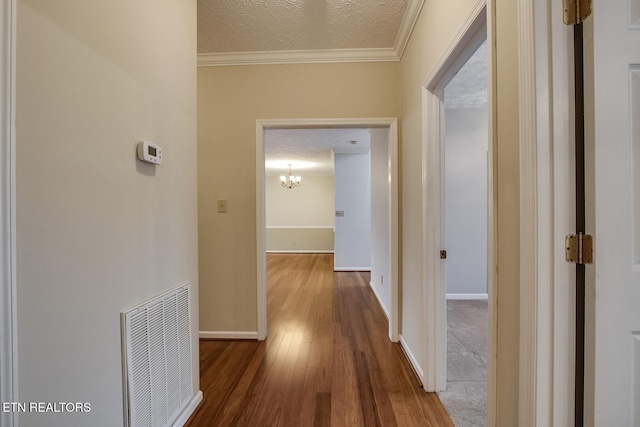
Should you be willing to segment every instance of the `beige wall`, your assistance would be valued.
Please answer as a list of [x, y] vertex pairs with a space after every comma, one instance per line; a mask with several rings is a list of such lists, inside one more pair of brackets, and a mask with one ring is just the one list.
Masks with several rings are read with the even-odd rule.
[[265, 176], [265, 206], [266, 226], [334, 226], [335, 219], [334, 206], [334, 176], [322, 176], [304, 175], [304, 172], [300, 172], [303, 181], [300, 186], [293, 189], [282, 188], [279, 176]]
[[[401, 333], [416, 357], [422, 361], [422, 266], [424, 261], [422, 247], [422, 83], [475, 2], [468, 0], [453, 3], [444, 0], [426, 2], [398, 68], [398, 64], [342, 64], [199, 68], [199, 182], [201, 310], [201, 329], [254, 331], [256, 327], [255, 290], [255, 119], [274, 118], [400, 116], [401, 232]], [[498, 328], [497, 343], [497, 426], [517, 425], [518, 402], [519, 210], [517, 46], [516, 4], [507, 0], [495, 0], [496, 65], [498, 106], [495, 117], [497, 173], [496, 190], [499, 252], [497, 262], [500, 268], [496, 287]], [[215, 214], [215, 200], [219, 198], [229, 198], [229, 214]], [[225, 176], [235, 174], [241, 178], [233, 187], [225, 185]], [[235, 191], [239, 185], [248, 191]]]
[[469, 0], [453, 2], [445, 0], [433, 0], [425, 3], [400, 64], [402, 87], [402, 112], [403, 120], [401, 124], [402, 143], [401, 148], [401, 180], [402, 184], [401, 203], [402, 238], [401, 259], [402, 290], [401, 299], [401, 334], [415, 356], [420, 361], [425, 360], [424, 347], [422, 343], [424, 326], [422, 322], [424, 305], [422, 268], [424, 263], [424, 256], [422, 244], [423, 223], [422, 206], [422, 84], [436, 62], [440, 57], [455, 32], [467, 15], [475, 1]]
[[[83, 414], [20, 414], [20, 425], [75, 426], [115, 426], [123, 424], [120, 312], [162, 292], [190, 281], [194, 288], [193, 301], [197, 301], [196, 102], [196, 1], [158, 2], [150, 0], [95, 2], [76, 0], [43, 1], [25, 0], [18, 1], [17, 86], [17, 250], [19, 397], [21, 402], [90, 402], [92, 412]], [[165, 150], [164, 164], [155, 168], [135, 160], [135, 144], [140, 138], [156, 142]], [[193, 361], [193, 385], [198, 386], [197, 346]]]
[[[400, 90], [397, 63], [359, 63], [355, 64], [311, 64], [221, 67], [202, 67], [198, 69], [198, 182], [199, 214], [200, 330], [217, 331], [256, 331], [256, 199], [255, 188], [256, 166], [255, 137], [256, 119], [398, 117], [399, 113]], [[223, 215], [216, 212], [216, 199], [228, 199], [228, 212]], [[234, 177], [233, 185], [226, 179], [230, 176]]]
[[498, 248], [496, 272], [497, 283], [494, 291], [497, 302], [495, 315], [498, 323], [496, 372], [497, 378], [497, 397], [496, 426], [517, 425], [518, 419], [519, 328], [520, 280], [519, 258], [520, 252], [519, 229], [520, 225], [519, 156], [519, 145], [518, 50], [517, 3], [510, 0], [495, 0], [495, 32], [497, 36], [495, 49], [496, 97], [497, 104], [494, 117], [495, 147], [497, 169], [496, 173], [497, 241]]
[[333, 227], [266, 227], [265, 245], [267, 252], [314, 253], [334, 253], [335, 232]]
[[293, 189], [288, 189], [281, 186], [279, 176], [265, 176], [265, 185], [266, 251], [332, 252], [334, 248], [334, 176], [322, 176], [306, 175], [302, 172], [302, 185]]
[[[518, 421], [519, 271], [519, 185], [517, 46], [517, 19], [516, 2], [509, 0], [493, 0], [496, 12], [494, 33], [497, 37], [496, 49], [497, 99], [498, 106], [495, 117], [497, 175], [496, 180], [498, 259], [497, 287], [494, 291], [497, 298], [496, 316], [498, 321], [497, 342], [497, 401], [496, 426], [516, 426]], [[402, 335], [416, 356], [422, 360], [421, 331], [422, 306], [421, 269], [423, 258], [421, 239], [421, 160], [422, 156], [421, 133], [421, 84], [475, 2], [471, 0], [452, 2], [444, 0], [433, 0], [425, 3], [401, 62], [402, 106], [402, 230]]]

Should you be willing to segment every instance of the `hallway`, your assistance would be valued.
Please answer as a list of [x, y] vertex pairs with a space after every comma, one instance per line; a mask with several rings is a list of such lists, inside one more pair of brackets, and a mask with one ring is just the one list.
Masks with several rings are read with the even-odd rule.
[[333, 272], [333, 260], [330, 254], [267, 255], [269, 334], [265, 342], [200, 340], [201, 389], [205, 399], [186, 425], [191, 427], [202, 426], [424, 426], [453, 426], [436, 394], [426, 393], [420, 387], [399, 345], [389, 342], [387, 321], [369, 286], [369, 273]]

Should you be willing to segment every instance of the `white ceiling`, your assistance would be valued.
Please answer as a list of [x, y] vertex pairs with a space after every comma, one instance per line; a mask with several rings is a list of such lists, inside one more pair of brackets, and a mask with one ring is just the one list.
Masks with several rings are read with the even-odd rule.
[[[265, 129], [264, 143], [265, 149], [265, 173], [269, 176], [278, 176], [287, 174], [289, 164], [291, 164], [293, 174], [302, 176], [309, 175], [334, 175], [332, 150], [340, 152], [368, 152], [370, 148], [370, 135], [367, 129], [341, 128], [337, 129]], [[353, 140], [358, 144], [351, 144]]]
[[487, 43], [485, 41], [450, 82], [445, 88], [445, 108], [449, 109], [474, 108], [479, 108], [486, 107], [488, 102], [487, 93], [488, 78], [487, 59]]
[[198, 34], [198, 53], [297, 50], [393, 47], [407, 4], [408, 0], [268, 0], [199, 0], [198, 23], [202, 30]]
[[424, 0], [198, 0], [198, 52], [200, 65], [215, 65], [302, 62], [377, 61], [397, 61], [401, 55]]

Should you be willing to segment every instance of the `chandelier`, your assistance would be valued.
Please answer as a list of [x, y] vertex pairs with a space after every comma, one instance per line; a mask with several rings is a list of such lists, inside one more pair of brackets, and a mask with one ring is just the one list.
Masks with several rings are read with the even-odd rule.
[[289, 164], [289, 172], [288, 177], [282, 176], [280, 176], [281, 185], [286, 188], [291, 189], [295, 188], [301, 184], [301, 177], [299, 176], [293, 176], [291, 170], [291, 164]]

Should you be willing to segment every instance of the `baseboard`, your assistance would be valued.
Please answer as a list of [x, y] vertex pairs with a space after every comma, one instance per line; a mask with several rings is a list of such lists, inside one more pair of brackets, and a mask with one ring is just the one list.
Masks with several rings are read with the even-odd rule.
[[202, 400], [204, 395], [200, 389], [194, 396], [189, 403], [181, 413], [173, 424], [173, 427], [182, 427], [187, 422], [189, 418], [194, 412]]
[[298, 253], [305, 254], [313, 254], [317, 253], [320, 254], [332, 254], [335, 252], [332, 250], [266, 250], [266, 253], [285, 254], [294, 254]]
[[446, 295], [446, 299], [449, 300], [487, 300], [488, 298], [488, 294], [486, 293], [474, 294], [451, 294], [447, 293]]
[[356, 272], [360, 271], [369, 272], [371, 271], [371, 267], [334, 267], [334, 271], [337, 272]]
[[380, 306], [388, 322], [389, 320], [389, 314], [387, 309], [384, 305], [381, 298], [376, 289], [373, 285], [373, 284], [370, 280], [370, 287], [375, 295]]
[[400, 335], [400, 341], [401, 347], [404, 353], [407, 357], [414, 371], [418, 377], [419, 381], [424, 385], [424, 373], [422, 368], [420, 364], [402, 335]]
[[212, 339], [245, 340], [258, 340], [258, 331], [199, 331], [199, 339]]

